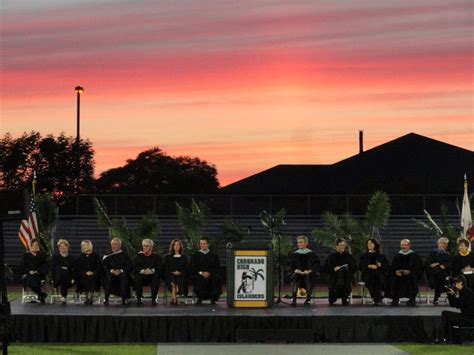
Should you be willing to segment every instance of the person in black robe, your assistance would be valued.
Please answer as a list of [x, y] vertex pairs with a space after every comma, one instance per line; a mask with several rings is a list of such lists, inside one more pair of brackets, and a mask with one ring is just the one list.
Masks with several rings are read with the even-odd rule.
[[423, 266], [422, 261], [418, 254], [411, 249], [411, 242], [407, 239], [401, 240], [401, 249], [394, 257], [391, 264], [390, 271], [392, 295], [392, 306], [399, 306], [399, 299], [403, 297], [409, 298], [407, 305], [410, 306], [416, 306], [416, 297], [418, 293], [418, 285]]
[[436, 339], [436, 343], [443, 343], [454, 339], [452, 334], [453, 326], [466, 327], [474, 327], [474, 292], [467, 285], [466, 279], [463, 275], [459, 275], [454, 278], [454, 289], [448, 289], [447, 293], [450, 306], [460, 309], [461, 313], [449, 311], [443, 311], [441, 315], [441, 338]]
[[93, 304], [93, 300], [94, 292], [98, 292], [100, 289], [100, 282], [102, 275], [102, 266], [100, 258], [93, 250], [93, 246], [91, 240], [85, 240], [81, 242], [81, 255], [76, 260], [75, 266], [76, 278], [76, 292], [80, 293], [84, 292], [86, 298], [84, 304], [89, 305]]
[[316, 254], [311, 250], [307, 248], [308, 244], [308, 239], [305, 235], [296, 237], [298, 249], [293, 253], [290, 268], [290, 274], [292, 294], [292, 305], [296, 306], [297, 291], [299, 287], [304, 287], [306, 291], [306, 299], [304, 303], [306, 305], [310, 305], [312, 295], [312, 291], [317, 279], [319, 278], [320, 268], [320, 261]]
[[336, 251], [329, 255], [326, 264], [326, 268], [329, 274], [329, 304], [333, 305], [339, 297], [341, 299], [343, 305], [349, 305], [348, 298], [352, 291], [353, 274], [356, 270], [356, 264], [352, 255], [346, 250], [347, 246], [345, 239], [341, 238], [336, 241]]
[[438, 306], [438, 300], [442, 292], [446, 291], [445, 287], [447, 284], [447, 277], [451, 275], [453, 260], [447, 249], [449, 241], [448, 238], [443, 237], [438, 239], [438, 248], [431, 252], [425, 260], [425, 269], [429, 287], [435, 290], [433, 304]]
[[23, 287], [28, 288], [29, 287], [33, 292], [37, 294], [40, 303], [44, 304], [48, 293], [43, 292], [41, 288], [45, 281], [49, 268], [47, 256], [41, 249], [40, 244], [38, 239], [33, 239], [30, 244], [30, 250], [23, 255], [22, 267], [24, 274], [22, 275]]
[[104, 256], [102, 261], [104, 272], [104, 290], [105, 298], [104, 305], [108, 305], [110, 294], [113, 294], [121, 297], [122, 301], [122, 305], [127, 305], [127, 301], [130, 297], [130, 279], [132, 268], [131, 259], [125, 251], [121, 249], [121, 240], [117, 238], [111, 239], [111, 247], [112, 251], [108, 254]]
[[182, 243], [179, 239], [175, 239], [170, 243], [169, 250], [169, 254], [165, 258], [163, 266], [163, 273], [166, 285], [171, 294], [171, 305], [177, 305], [177, 296], [180, 295], [187, 297], [188, 293], [189, 267], [187, 257], [183, 253], [183, 247]]
[[203, 299], [211, 299], [211, 304], [215, 304], [221, 293], [221, 289], [219, 273], [220, 269], [220, 264], [218, 255], [209, 250], [209, 240], [203, 237], [200, 241], [200, 250], [193, 255], [191, 261], [191, 268], [194, 292], [195, 292], [198, 299], [196, 304], [201, 304]]
[[453, 274], [456, 275], [460, 274], [464, 275], [467, 281], [467, 285], [470, 289], [474, 289], [474, 253], [470, 249], [470, 241], [464, 238], [458, 239], [458, 254], [454, 256], [453, 261]]
[[69, 253], [69, 243], [65, 239], [60, 239], [57, 244], [59, 251], [59, 253], [53, 256], [51, 264], [52, 277], [53, 281], [53, 288], [60, 288], [61, 298], [61, 303], [65, 305], [69, 287], [70, 288], [75, 284], [75, 275], [74, 270], [75, 262], [73, 257]]
[[153, 253], [154, 242], [150, 239], [144, 239], [142, 242], [142, 246], [143, 250], [139, 252], [133, 261], [133, 271], [135, 291], [136, 291], [137, 303], [139, 306], [143, 305], [142, 301], [143, 291], [143, 286], [149, 285], [151, 289], [151, 304], [154, 306], [158, 305], [156, 301], [160, 283], [160, 278], [162, 265], [161, 258], [157, 253]]
[[382, 304], [382, 292], [384, 289], [385, 282], [389, 269], [389, 264], [387, 259], [384, 254], [381, 253], [380, 249], [380, 245], [376, 239], [369, 239], [367, 242], [367, 250], [360, 258], [359, 270], [360, 269], [362, 278], [374, 302], [375, 307]]
[[47, 256], [41, 249], [40, 244], [38, 239], [33, 239], [30, 244], [29, 252], [26, 252], [23, 256], [22, 267], [24, 274], [22, 275], [23, 287], [25, 288], [29, 287], [33, 292], [37, 294], [39, 301], [44, 304], [48, 293], [43, 292], [41, 288], [45, 281], [49, 268]]

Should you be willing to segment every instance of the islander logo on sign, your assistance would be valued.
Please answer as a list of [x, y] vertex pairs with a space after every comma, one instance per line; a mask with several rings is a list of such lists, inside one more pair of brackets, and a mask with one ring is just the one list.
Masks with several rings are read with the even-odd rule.
[[246, 294], [247, 293], [251, 293], [254, 291], [255, 287], [255, 281], [256, 283], [259, 277], [260, 277], [263, 282], [265, 280], [263, 272], [265, 272], [261, 269], [255, 270], [255, 268], [250, 268], [249, 273], [245, 272], [242, 273], [242, 278], [240, 286], [237, 292], [238, 294], [242, 293]]
[[236, 256], [235, 260], [234, 297], [235, 300], [242, 300], [253, 301], [266, 299], [266, 281], [267, 257], [258, 255], [259, 256]]

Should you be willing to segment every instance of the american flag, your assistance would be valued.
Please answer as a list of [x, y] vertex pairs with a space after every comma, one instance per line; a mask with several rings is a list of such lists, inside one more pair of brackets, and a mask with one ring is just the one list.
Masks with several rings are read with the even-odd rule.
[[31, 241], [32, 240], [38, 237], [38, 225], [36, 213], [36, 208], [33, 195], [32, 193], [30, 200], [30, 205], [29, 214], [27, 219], [22, 220], [19, 231], [19, 237], [21, 242], [24, 246], [26, 250], [29, 250]]

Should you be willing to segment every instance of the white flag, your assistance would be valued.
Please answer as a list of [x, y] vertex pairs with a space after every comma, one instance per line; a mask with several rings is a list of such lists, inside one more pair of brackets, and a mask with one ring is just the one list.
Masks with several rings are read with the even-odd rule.
[[472, 224], [472, 218], [469, 200], [468, 195], [468, 187], [466, 173], [464, 176], [464, 192], [462, 208], [461, 217], [461, 225], [463, 228], [463, 237], [466, 237], [466, 233]]

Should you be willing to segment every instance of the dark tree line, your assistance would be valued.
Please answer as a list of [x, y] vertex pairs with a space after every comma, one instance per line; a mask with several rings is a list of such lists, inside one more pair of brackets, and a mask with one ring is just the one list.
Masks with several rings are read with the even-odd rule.
[[80, 168], [78, 170], [77, 147], [75, 138], [62, 133], [58, 136], [50, 135], [43, 137], [40, 133], [32, 131], [14, 139], [8, 132], [0, 140], [0, 188], [30, 188], [34, 171], [37, 177], [37, 191], [52, 193], [57, 197], [79, 193], [151, 193], [155, 194], [180, 193], [208, 193], [215, 192], [218, 188], [217, 171], [215, 166], [201, 159], [187, 156], [171, 157], [156, 147], [141, 153], [134, 159], [129, 159], [124, 166], [110, 169], [102, 173], [98, 179], [94, 179], [94, 150], [91, 142], [87, 140], [80, 140]]
[[37, 184], [37, 191], [49, 192], [58, 195], [90, 191], [94, 185], [94, 151], [90, 140], [81, 140], [79, 145], [80, 153], [79, 168], [77, 156], [77, 147], [75, 138], [66, 136], [62, 133], [58, 136], [49, 135], [42, 137], [40, 133], [33, 131], [29, 133], [24, 133], [16, 139], [7, 133], [0, 141], [0, 166], [2, 185], [6, 188], [14, 188], [31, 187], [34, 172], [36, 172]]
[[125, 165], [121, 167], [111, 169], [102, 173], [100, 177], [97, 181], [97, 189], [102, 192], [129, 193], [188, 193], [205, 193], [214, 192], [218, 189], [217, 171], [215, 167], [202, 160], [185, 156], [172, 157], [166, 154], [159, 148], [156, 147], [139, 154], [136, 159], [129, 159]]

